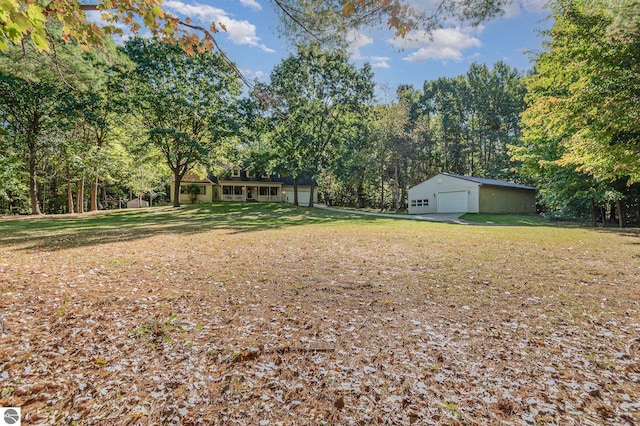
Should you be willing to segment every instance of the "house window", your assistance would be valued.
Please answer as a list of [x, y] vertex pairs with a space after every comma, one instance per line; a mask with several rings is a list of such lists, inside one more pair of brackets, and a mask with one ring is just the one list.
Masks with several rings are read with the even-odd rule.
[[250, 166], [250, 167], [246, 169], [246, 174], [248, 178], [254, 178], [255, 176], [255, 171], [253, 167], [254, 166]]
[[242, 195], [243, 193], [243, 187], [239, 186], [234, 186], [234, 194], [237, 195]]
[[232, 195], [233, 191], [233, 187], [231, 186], [223, 186], [222, 191], [223, 191], [223, 195]]
[[264, 196], [269, 195], [268, 193], [269, 189], [268, 187], [261, 187], [260, 186], [259, 191], [260, 196]]
[[[180, 188], [180, 193], [183, 194], [187, 194], [188, 192], [188, 187], [192, 185], [181, 185]], [[206, 195], [206, 185], [196, 185], [198, 186], [200, 190], [199, 195]]]
[[427, 199], [417, 199], [415, 200], [411, 200], [411, 207], [424, 207], [429, 206], [429, 200]]
[[278, 194], [278, 189], [280, 188], [276, 187], [270, 187], [270, 195], [273, 196], [277, 196]]
[[240, 168], [238, 167], [234, 167], [232, 170], [232, 177], [240, 177]]

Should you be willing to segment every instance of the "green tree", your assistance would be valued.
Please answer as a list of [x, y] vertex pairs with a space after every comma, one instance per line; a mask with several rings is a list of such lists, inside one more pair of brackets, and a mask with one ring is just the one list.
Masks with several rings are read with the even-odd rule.
[[271, 92], [275, 99], [277, 111], [279, 144], [279, 152], [294, 180], [303, 174], [312, 180], [310, 206], [313, 205], [313, 182], [319, 175], [320, 171], [327, 167], [335, 158], [337, 147], [347, 138], [359, 119], [365, 115], [373, 98], [372, 72], [368, 64], [359, 70], [349, 63], [344, 52], [335, 51], [330, 53], [322, 51], [315, 45], [299, 47], [296, 55], [291, 55], [275, 67], [271, 74]]
[[[12, 48], [0, 57], [0, 71], [3, 81], [1, 90], [0, 109], [4, 112], [11, 136], [25, 162], [25, 169], [29, 171], [29, 190], [33, 214], [39, 214], [37, 172], [49, 171], [53, 175], [66, 174], [68, 179], [73, 175], [79, 179], [72, 167], [90, 161], [95, 165], [99, 165], [99, 147], [105, 143], [109, 128], [107, 117], [115, 115], [112, 107], [101, 105], [107, 97], [105, 88], [108, 81], [118, 86], [109, 72], [110, 67], [119, 60], [114, 43], [106, 43], [103, 48], [85, 52], [77, 45], [72, 43], [62, 45], [57, 49], [55, 57], [38, 54], [33, 44], [25, 42], [21, 49]], [[73, 212], [72, 204], [68, 203], [68, 211]], [[51, 34], [59, 34], [54, 27]], [[63, 165], [63, 158], [71, 162]], [[101, 164], [109, 164], [106, 158]], [[41, 182], [43, 187], [50, 182]], [[58, 171], [48, 169], [59, 167]]]
[[0, 129], [0, 200], [2, 204], [6, 203], [7, 208], [6, 211], [11, 213], [15, 207], [20, 208], [20, 205], [15, 205], [17, 200], [21, 200], [20, 194], [27, 194], [26, 184], [27, 180], [22, 170], [23, 163], [17, 153], [14, 145], [7, 136], [5, 129]]
[[56, 125], [62, 114], [60, 105], [65, 94], [60, 87], [48, 82], [29, 81], [0, 71], [0, 100], [4, 121], [7, 126], [9, 137], [13, 141], [17, 155], [21, 158], [28, 175], [28, 189], [31, 211], [35, 215], [42, 213], [38, 199], [38, 172], [47, 153], [47, 147], [51, 140], [51, 136], [57, 131]]
[[559, 140], [564, 148], [559, 162], [591, 176], [600, 181], [626, 180], [630, 184], [640, 181], [640, 121], [632, 115], [639, 110], [638, 95], [640, 88], [640, 2], [585, 1], [559, 1], [554, 9], [555, 22], [544, 50], [535, 60], [535, 73], [527, 80], [529, 108], [523, 118], [526, 125], [544, 135], [549, 140]]
[[411, 149], [410, 116], [408, 100], [400, 98], [398, 102], [387, 105], [381, 105], [376, 109], [377, 117], [375, 124], [375, 132], [380, 144], [378, 152], [381, 175], [380, 205], [384, 205], [384, 182], [387, 169], [390, 167], [393, 186], [393, 206], [397, 213], [401, 207], [401, 192], [405, 192], [402, 183], [406, 180], [402, 175], [402, 165], [406, 160]]
[[640, 66], [637, 59], [640, 54], [640, 3], [636, 2], [586, 1], [558, 1], [554, 8], [555, 23], [551, 30], [543, 52], [536, 57], [534, 74], [526, 79], [528, 108], [522, 116], [524, 128], [524, 142], [512, 148], [513, 158], [523, 163], [523, 167], [540, 180], [558, 182], [545, 197], [550, 207], [555, 206], [549, 201], [562, 199], [577, 212], [591, 210], [595, 222], [598, 206], [606, 206], [623, 226], [625, 219], [625, 199], [633, 198], [633, 184], [640, 182], [640, 124], [633, 116], [639, 105], [637, 94], [640, 90]]
[[234, 133], [235, 115], [232, 107], [240, 90], [240, 82], [228, 64], [217, 54], [205, 52], [188, 55], [179, 47], [156, 40], [145, 40], [141, 38], [133, 38], [125, 44], [124, 51], [136, 65], [130, 81], [131, 100], [137, 117], [148, 132], [148, 141], [163, 153], [167, 164], [172, 171], [175, 184], [174, 207], [180, 207], [180, 183], [184, 175], [198, 164], [207, 164], [210, 152], [220, 140]]
[[[0, 51], [8, 49], [12, 44], [20, 44], [26, 37], [30, 38], [38, 51], [50, 51], [59, 41], [53, 41], [50, 30], [50, 23], [60, 28], [63, 41], [78, 43], [86, 49], [92, 46], [102, 45], [110, 34], [123, 34], [123, 25], [131, 32], [138, 33], [144, 25], [154, 36], [160, 37], [167, 42], [177, 42], [191, 52], [196, 45], [199, 50], [214, 48], [213, 38], [211, 34], [224, 27], [220, 24], [212, 23], [208, 29], [193, 25], [190, 19], [182, 20], [162, 9], [163, 0], [97, 0], [91, 3], [72, 1], [0, 0]], [[86, 11], [98, 11], [107, 24], [101, 27], [87, 19]], [[203, 33], [204, 43], [199, 43], [198, 37], [190, 31], [195, 29]]]
[[467, 169], [473, 175], [485, 176], [500, 179], [508, 179], [513, 178], [510, 168], [508, 152], [508, 146], [514, 143], [521, 137], [520, 122], [520, 115], [525, 109], [524, 97], [526, 90], [519, 73], [501, 61], [495, 64], [492, 70], [485, 65], [472, 64], [466, 75], [469, 88], [467, 107], [467, 113], [469, 125], [469, 144], [467, 161], [468, 165]]

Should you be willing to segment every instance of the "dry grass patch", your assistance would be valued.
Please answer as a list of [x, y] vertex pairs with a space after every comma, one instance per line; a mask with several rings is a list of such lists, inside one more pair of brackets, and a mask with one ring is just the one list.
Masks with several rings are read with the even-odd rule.
[[292, 207], [230, 204], [176, 210], [158, 209], [70, 218], [0, 222], [0, 314], [4, 320], [0, 351], [0, 406], [21, 406], [25, 424], [457, 424], [634, 424], [640, 421], [640, 289], [639, 233], [573, 228], [463, 226], [353, 216]]

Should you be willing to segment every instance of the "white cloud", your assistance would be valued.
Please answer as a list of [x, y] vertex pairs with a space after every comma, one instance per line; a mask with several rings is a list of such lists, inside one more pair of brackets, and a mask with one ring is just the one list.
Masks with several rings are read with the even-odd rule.
[[410, 49], [417, 48], [423, 46], [431, 41], [431, 36], [428, 32], [421, 30], [416, 30], [408, 33], [405, 38], [397, 37], [387, 40], [389, 44], [396, 48], [401, 49]]
[[516, 17], [520, 15], [522, 11], [522, 5], [517, 2], [509, 2], [504, 5], [503, 9], [503, 13], [502, 17], [507, 19]]
[[388, 62], [390, 58], [389, 57], [377, 56], [373, 56], [368, 59], [370, 59], [372, 68], [382, 68], [389, 69], [390, 67], [389, 63]]
[[[220, 23], [226, 27], [226, 33], [228, 37], [234, 44], [255, 46], [270, 54], [276, 51], [260, 43], [260, 38], [256, 35], [256, 26], [245, 20], [240, 21], [230, 18], [224, 10], [208, 5], [203, 5], [195, 3], [191, 5], [175, 0], [171, 0], [164, 3], [166, 8], [176, 13], [195, 19], [200, 19], [207, 28], [211, 22]], [[251, 0], [244, 0], [250, 2]]]
[[538, 14], [546, 11], [548, 12], [547, 6], [548, 2], [547, 0], [521, 0], [519, 1], [515, 1], [505, 4], [503, 9], [504, 13], [502, 16], [507, 19], [517, 17], [524, 11], [528, 13], [533, 13]]
[[262, 8], [260, 4], [257, 1], [253, 0], [239, 0], [241, 4], [247, 7], [257, 10], [261, 10]]
[[[448, 59], [455, 60], [460, 60], [465, 49], [482, 46], [480, 40], [474, 36], [471, 29], [455, 27], [435, 30], [431, 35], [423, 31], [417, 31], [405, 38], [395, 38], [387, 41], [393, 46], [400, 49], [418, 49], [415, 51], [402, 59], [411, 62], [423, 62], [429, 60], [444, 60]], [[483, 27], [481, 26], [474, 29], [475, 32], [482, 32]]]
[[244, 77], [250, 80], [258, 79], [259, 80], [268, 75], [264, 72], [260, 70], [256, 71], [253, 71], [249, 69], [240, 69], [240, 71]]
[[369, 37], [357, 30], [352, 29], [347, 32], [346, 41], [348, 46], [347, 53], [352, 60], [362, 59], [363, 57], [361, 54], [360, 49], [363, 47], [373, 43], [373, 39]]
[[526, 11], [535, 13], [548, 12], [547, 6], [549, 2], [548, 0], [522, 0], [522, 6]]
[[374, 43], [374, 40], [370, 37], [355, 29], [352, 29], [348, 31], [346, 39], [348, 45], [347, 52], [351, 60], [359, 60], [370, 61], [372, 68], [391, 68], [388, 62], [390, 58], [381, 56], [363, 56], [359, 49]]

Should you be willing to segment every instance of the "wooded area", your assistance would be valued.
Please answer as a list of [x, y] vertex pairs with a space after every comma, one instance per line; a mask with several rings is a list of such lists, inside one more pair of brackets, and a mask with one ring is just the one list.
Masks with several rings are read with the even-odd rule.
[[[72, 23], [51, 21], [54, 10], [43, 10], [41, 26], [49, 41], [45, 46], [33, 28], [19, 35], [4, 26], [5, 51], [0, 58], [0, 112], [3, 124], [0, 136], [0, 207], [3, 213], [26, 214], [78, 212], [122, 206], [123, 201], [140, 196], [166, 204], [169, 178], [179, 182], [189, 169], [203, 173], [227, 163], [252, 164], [260, 171], [317, 180], [322, 203], [399, 211], [407, 208], [406, 189], [441, 171], [507, 180], [538, 187], [540, 210], [560, 219], [588, 219], [596, 223], [638, 224], [640, 220], [640, 189], [638, 97], [640, 53], [638, 8], [631, 2], [557, 1], [553, 10], [555, 23], [528, 76], [503, 63], [471, 65], [465, 76], [425, 81], [423, 87], [399, 86], [390, 103], [375, 102], [371, 70], [367, 64], [361, 70], [350, 64], [343, 49], [314, 41], [303, 45], [274, 68], [268, 82], [253, 84], [248, 94], [240, 96], [241, 77], [229, 59], [211, 45], [210, 34], [185, 40], [177, 29], [166, 42], [133, 38], [118, 48], [106, 37], [82, 36]], [[356, 20], [359, 1], [328, 5], [342, 4], [346, 15]], [[310, 29], [319, 10], [309, 10], [298, 27]], [[407, 9], [397, 31], [420, 15]], [[399, 12], [379, 7], [375, 12], [392, 20]], [[158, 18], [157, 4], [138, 1], [138, 7], [151, 7]], [[492, 13], [496, 3], [477, 15], [477, 19]], [[349, 25], [335, 16], [326, 24]], [[276, 1], [282, 12], [293, 6]], [[30, 6], [31, 18], [41, 16]]]
[[[531, 215], [473, 215], [480, 222], [430, 223], [418, 217], [298, 206], [273, 202], [208, 202], [120, 210], [126, 200], [166, 204], [170, 179], [179, 183], [187, 174], [220, 176], [250, 163], [254, 177], [266, 174], [315, 179], [326, 204], [395, 211], [406, 208], [406, 188], [441, 171], [500, 179], [538, 187], [539, 205], [550, 217], [624, 226], [640, 223], [640, 0], [560, 0], [552, 4], [555, 23], [529, 74], [523, 75], [505, 63], [471, 65], [464, 75], [395, 88], [385, 103], [375, 98], [372, 68], [353, 66], [345, 52], [345, 29], [378, 21], [399, 35], [420, 27], [428, 32], [451, 16], [474, 24], [497, 13], [508, 0], [419, 2], [400, 0], [271, 0], [284, 17], [284, 32], [300, 44], [261, 82], [248, 82], [216, 44], [217, 23], [205, 30], [165, 13], [159, 0], [36, 1], [0, 0], [0, 321], [0, 411], [16, 406], [23, 425], [421, 425], [632, 425], [640, 423], [640, 229], [574, 226]], [[117, 47], [110, 38], [124, 23], [134, 34], [144, 27], [157, 37], [132, 37]], [[83, 9], [97, 8], [112, 25], [102, 29], [84, 18]], [[195, 201], [203, 182], [195, 181], [187, 193]], [[428, 3], [422, 11], [408, 7]]]

